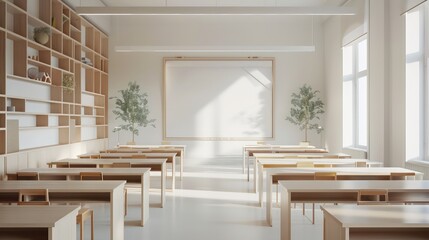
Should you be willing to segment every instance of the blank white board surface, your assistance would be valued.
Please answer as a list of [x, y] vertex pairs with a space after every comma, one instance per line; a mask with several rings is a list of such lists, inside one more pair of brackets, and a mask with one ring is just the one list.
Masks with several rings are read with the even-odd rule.
[[267, 60], [177, 60], [165, 61], [164, 98], [164, 139], [213, 140], [253, 140], [273, 138], [273, 89], [274, 85], [273, 76], [273, 59]]

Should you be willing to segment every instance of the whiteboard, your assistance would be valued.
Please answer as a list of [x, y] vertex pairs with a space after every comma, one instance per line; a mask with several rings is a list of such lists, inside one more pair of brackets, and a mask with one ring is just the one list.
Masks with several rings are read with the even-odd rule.
[[164, 139], [169, 140], [179, 139], [190, 140], [255, 140], [273, 138], [273, 59], [263, 60], [175, 60], [166, 60], [164, 67]]

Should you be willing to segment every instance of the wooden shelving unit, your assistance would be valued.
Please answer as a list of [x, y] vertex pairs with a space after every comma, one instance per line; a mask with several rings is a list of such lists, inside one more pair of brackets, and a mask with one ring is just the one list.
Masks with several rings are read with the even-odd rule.
[[[31, 136], [32, 131], [36, 134], [53, 134], [59, 138], [55, 141], [57, 145], [66, 144], [95, 139], [107, 138], [107, 130], [108, 48], [108, 36], [86, 20], [78, 15], [69, 7], [60, 0], [0, 0], [0, 155], [9, 154], [8, 149], [14, 149], [25, 150], [40, 147], [52, 146], [52, 142], [35, 146], [23, 144], [27, 147], [8, 146], [8, 136], [18, 135]], [[33, 31], [35, 27], [48, 27], [51, 31], [49, 41], [45, 44], [40, 44], [34, 40]], [[47, 74], [51, 81], [44, 81], [33, 79], [29, 72], [30, 67]], [[74, 86], [70, 88], [63, 86], [64, 75], [72, 75], [74, 79]], [[19, 127], [7, 127], [9, 122], [19, 122]], [[19, 138], [19, 142], [27, 139]]]

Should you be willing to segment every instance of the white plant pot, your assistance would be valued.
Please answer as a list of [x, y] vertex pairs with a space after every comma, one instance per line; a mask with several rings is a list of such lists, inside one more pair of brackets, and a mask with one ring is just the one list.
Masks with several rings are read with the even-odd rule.
[[39, 33], [34, 35], [34, 40], [39, 43], [43, 45], [47, 43], [49, 40], [49, 35], [45, 33]]
[[134, 141], [130, 141], [126, 143], [128, 144], [126, 145], [136, 145]]
[[303, 146], [308, 147], [310, 144], [310, 142], [306, 141], [308, 142], [304, 141], [301, 141], [300, 144], [300, 146]]

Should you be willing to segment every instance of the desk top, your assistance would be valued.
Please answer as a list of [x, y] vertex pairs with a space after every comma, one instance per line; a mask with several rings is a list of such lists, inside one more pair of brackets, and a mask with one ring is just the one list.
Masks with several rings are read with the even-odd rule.
[[293, 156], [297, 156], [297, 158], [318, 158], [316, 157], [323, 158], [325, 157], [328, 158], [336, 159], [341, 158], [351, 158], [351, 155], [346, 154], [342, 153], [332, 154], [326, 153], [328, 154], [322, 154], [318, 152], [314, 153], [310, 152], [296, 153], [290, 152], [292, 153], [253, 153], [253, 156], [258, 159], [259, 158], [265, 158], [280, 159], [289, 157]]
[[151, 148], [159, 148], [163, 149], [174, 148], [181, 148], [185, 149], [186, 147], [186, 145], [175, 145], [177, 144], [171, 145], [167, 145], [168, 144], [164, 145], [120, 145], [115, 149], [128, 148], [140, 148], [144, 149]]
[[58, 181], [0, 181], [0, 192], [18, 191], [21, 189], [47, 189], [51, 192], [112, 192], [114, 189], [125, 185], [126, 181], [63, 181]]
[[392, 173], [401, 173], [406, 174], [412, 176], [417, 175], [422, 173], [416, 171], [403, 168], [395, 167], [386, 167], [368, 168], [360, 167], [362, 168], [356, 167], [336, 167], [332, 168], [273, 168], [267, 169], [267, 173], [272, 175], [277, 174], [313, 174], [316, 172], [335, 172], [339, 175], [354, 175], [352, 174], [361, 175], [363, 174], [368, 175], [383, 175], [381, 174], [389, 175]]
[[246, 148], [246, 151], [252, 152], [255, 151], [255, 152], [262, 151], [277, 151], [285, 153], [291, 152], [289, 153], [327, 153], [329, 152], [325, 149], [309, 148], [294, 148], [284, 147], [272, 146], [268, 146], [266, 147], [262, 147]]
[[288, 159], [265, 158], [261, 159], [257, 159], [260, 164], [278, 165], [285, 164], [292, 164], [300, 162], [312, 162], [316, 164], [354, 164], [358, 162], [362, 162], [366, 163], [368, 161], [365, 159], [345, 159], [331, 158], [311, 159], [302, 159], [292, 158]]
[[327, 214], [331, 216], [341, 223], [342, 227], [359, 227], [363, 228], [386, 227], [429, 227], [429, 206], [425, 205], [388, 205], [380, 206], [382, 205], [362, 206], [340, 205], [342, 206], [325, 206], [320, 208]]
[[405, 180], [379, 180], [375, 181], [371, 180], [347, 180], [325, 181], [308, 181], [279, 181], [279, 185], [284, 189], [289, 192], [330, 192], [337, 191], [335, 192], [348, 191], [355, 191], [363, 189], [368, 190], [368, 189], [375, 190], [386, 190], [392, 191], [399, 190], [397, 191], [412, 190], [414, 191], [419, 190], [429, 192], [429, 180], [421, 180], [417, 181]]
[[117, 157], [115, 156], [122, 157], [130, 157], [134, 155], [144, 155], [150, 157], [168, 157], [172, 158], [176, 156], [178, 154], [176, 153], [150, 153], [141, 152], [143, 153], [135, 152], [116, 152], [112, 153], [89, 153], [78, 155], [78, 157], [82, 157], [99, 156], [102, 158], [103, 157]]
[[294, 149], [316, 149], [316, 147], [314, 146], [310, 146], [292, 145], [280, 145], [262, 144], [258, 144], [254, 145], [244, 145], [243, 148], [268, 148], [272, 147], [277, 148]]
[[68, 159], [64, 159], [56, 161], [50, 162], [50, 164], [60, 163], [69, 162], [67, 163], [78, 164], [111, 164], [119, 162], [129, 162], [132, 164], [163, 164], [168, 160], [165, 158], [153, 158], [155, 159], [148, 158], [144, 159], [132, 158], [126, 158], [110, 159], [112, 158], [106, 159], [101, 158], [99, 159], [90, 159], [70, 158], [66, 158]]
[[48, 227], [54, 227], [57, 222], [68, 215], [72, 215], [76, 216], [80, 208], [81, 207], [77, 205], [73, 206], [62, 206], [58, 205], [44, 206], [12, 206], [2, 205], [0, 208], [0, 228], [10, 228], [14, 227], [18, 228], [29, 227], [35, 227], [39, 228]]
[[19, 170], [19, 172], [37, 172], [40, 174], [45, 174], [56, 175], [60, 174], [79, 175], [81, 171], [82, 172], [102, 172], [103, 174], [112, 176], [117, 175], [143, 175], [150, 172], [150, 168], [98, 168], [94, 170], [95, 169], [87, 168], [29, 168], [27, 169]]

